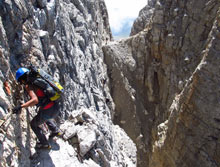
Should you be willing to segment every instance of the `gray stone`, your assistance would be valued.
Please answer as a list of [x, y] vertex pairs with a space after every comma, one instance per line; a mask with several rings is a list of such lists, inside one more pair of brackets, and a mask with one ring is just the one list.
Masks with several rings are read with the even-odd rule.
[[76, 132], [77, 128], [72, 122], [71, 124], [73, 125], [67, 128], [63, 130], [65, 130], [63, 138], [66, 140], [70, 139], [71, 138], [76, 135], [77, 131]]
[[44, 8], [47, 4], [47, 0], [37, 0], [38, 5], [42, 8]]
[[77, 132], [78, 139], [80, 144], [79, 143], [80, 151], [80, 155], [83, 156], [91, 150], [96, 143], [96, 134], [94, 130], [90, 129], [83, 128], [82, 130], [81, 128], [81, 130]]
[[[169, 0], [163, 1], [156, 0], [149, 3], [152, 7], [152, 12], [147, 11], [148, 6], [143, 9], [133, 26], [133, 32], [129, 38], [109, 44], [103, 47], [105, 55], [105, 61], [107, 65], [109, 74], [112, 96], [115, 103], [115, 111], [114, 119], [136, 143], [138, 150], [137, 160], [140, 167], [145, 166], [169, 167], [184, 166], [219, 166], [219, 148], [215, 143], [219, 143], [219, 134], [216, 128], [219, 123], [219, 116], [218, 112], [219, 106], [218, 94], [219, 86], [219, 78], [218, 74], [219, 68], [218, 58], [219, 46], [219, 8], [220, 4], [218, 0], [210, 1], [173, 1]], [[128, 68], [130, 62], [126, 62], [127, 55], [132, 56], [136, 65], [134, 71]], [[150, 19], [141, 19], [149, 16]], [[140, 133], [143, 137], [139, 138]], [[212, 150], [216, 150], [215, 154]]]
[[[23, 109], [21, 115], [10, 115], [6, 121], [1, 120], [0, 135], [0, 166], [83, 166], [102, 166], [119, 167], [124, 166], [135, 167], [184, 167], [188, 166], [215, 167], [220, 165], [219, 132], [219, 101], [219, 82], [219, 49], [220, 44], [219, 25], [220, 15], [219, 10], [220, 4], [219, 0], [188, 0], [184, 1], [160, 0], [151, 0], [141, 11], [133, 26], [130, 38], [111, 43], [112, 37], [108, 20], [107, 10], [103, 0], [49, 0], [29, 0], [14, 1], [8, 0], [1, 3], [0, 32], [0, 78], [1, 112], [3, 117], [8, 109], [28, 100], [22, 88], [15, 80], [14, 75], [18, 67], [27, 66], [32, 63], [47, 71], [64, 86], [65, 91], [61, 107], [60, 129], [64, 133], [63, 137], [52, 143], [52, 150], [48, 152], [40, 152], [32, 161], [28, 158], [34, 147], [36, 139], [28, 124], [36, 113], [33, 108]], [[13, 90], [11, 98], [5, 94], [2, 83], [6, 76]], [[113, 122], [120, 125], [115, 126]]]
[[[28, 0], [14, 1], [8, 0], [0, 4], [1, 11], [0, 24], [0, 71], [2, 75], [0, 83], [4, 82], [4, 77], [8, 77], [10, 83], [12, 88], [12, 98], [6, 96], [4, 90], [0, 86], [0, 92], [1, 96], [8, 105], [7, 107], [1, 103], [1, 112], [4, 116], [6, 108], [12, 108], [18, 104], [26, 102], [29, 98], [24, 94], [23, 89], [15, 80], [15, 72], [21, 66], [28, 67], [31, 63], [47, 71], [64, 86], [65, 92], [61, 104], [61, 121], [60, 128], [63, 133], [63, 138], [58, 140], [55, 136], [56, 143], [52, 142], [52, 150], [49, 152], [40, 152], [36, 156], [34, 149], [36, 142], [36, 137], [30, 129], [29, 123], [36, 113], [35, 108], [22, 109], [21, 115], [10, 115], [9, 119], [5, 122], [0, 121], [0, 134], [4, 134], [4, 138], [0, 138], [1, 148], [0, 155], [0, 166], [8, 167], [9, 166], [59, 166], [96, 167], [104, 165], [102, 159], [97, 153], [97, 150], [101, 150], [103, 158], [106, 162], [111, 160], [111, 164], [116, 164], [113, 166], [126, 166], [127, 162], [127, 154], [123, 153], [117, 145], [118, 140], [111, 131], [114, 126], [111, 119], [112, 111], [108, 108], [113, 108], [114, 104], [111, 98], [108, 86], [108, 82], [107, 69], [104, 63], [104, 58], [102, 50], [102, 45], [108, 43], [112, 38], [108, 18], [107, 10], [103, 0], [83, 1], [85, 0], [34, 0], [30, 1]], [[102, 142], [104, 145], [99, 144], [98, 136], [102, 136]], [[100, 146], [100, 148], [96, 148], [96, 144]], [[128, 135], [123, 134], [125, 138]], [[28, 159], [31, 155], [32, 159]], [[107, 98], [109, 102], [107, 105]]]
[[131, 33], [130, 34], [131, 36], [136, 34], [145, 29], [150, 21], [151, 18], [153, 14], [155, 4], [156, 0], [148, 0], [148, 5], [145, 6], [139, 13], [139, 15], [137, 19], [135, 20], [131, 29]]

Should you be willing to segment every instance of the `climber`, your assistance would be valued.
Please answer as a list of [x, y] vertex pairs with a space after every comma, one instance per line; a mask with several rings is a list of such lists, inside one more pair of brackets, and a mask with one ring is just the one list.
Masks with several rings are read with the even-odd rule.
[[[16, 75], [16, 80], [21, 84], [23, 84], [30, 98], [30, 100], [24, 103], [13, 108], [13, 113], [17, 113], [18, 114], [20, 113], [22, 108], [27, 108], [27, 107], [36, 105], [39, 109], [37, 114], [32, 120], [30, 124], [32, 129], [36, 135], [39, 141], [38, 143], [37, 141], [36, 148], [42, 149], [40, 148], [50, 149], [51, 147], [46, 137], [43, 132], [43, 130], [39, 126], [45, 123], [47, 123], [46, 124], [51, 132], [49, 138], [52, 138], [56, 136], [60, 136], [62, 134], [61, 133], [53, 119], [57, 117], [59, 113], [59, 102], [50, 100], [50, 97], [54, 95], [55, 94], [55, 90], [45, 81], [42, 78], [36, 77], [31, 76], [31, 73], [29, 69], [25, 68], [22, 67], [17, 70]], [[45, 87], [41, 86], [43, 85], [47, 85]]]

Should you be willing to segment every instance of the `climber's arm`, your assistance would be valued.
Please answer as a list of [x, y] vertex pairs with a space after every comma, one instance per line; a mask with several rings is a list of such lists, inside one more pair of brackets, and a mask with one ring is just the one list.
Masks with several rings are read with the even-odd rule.
[[36, 105], [39, 101], [38, 98], [31, 87], [28, 85], [26, 85], [25, 88], [30, 98], [30, 100], [20, 106], [23, 108], [26, 108], [27, 107]]

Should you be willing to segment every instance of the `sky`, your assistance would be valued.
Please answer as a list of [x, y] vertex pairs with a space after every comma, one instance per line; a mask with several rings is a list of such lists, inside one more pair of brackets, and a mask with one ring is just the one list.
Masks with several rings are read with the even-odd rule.
[[149, 0], [105, 0], [106, 5], [108, 10], [110, 25], [112, 32], [113, 36], [115, 40], [120, 39], [124, 37], [128, 37], [130, 33], [130, 31], [134, 21], [138, 16], [140, 10], [147, 5], [147, 1]]

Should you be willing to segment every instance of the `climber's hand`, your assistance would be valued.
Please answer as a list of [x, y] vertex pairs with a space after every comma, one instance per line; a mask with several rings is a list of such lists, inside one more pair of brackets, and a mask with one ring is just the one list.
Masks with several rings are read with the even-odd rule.
[[20, 114], [22, 108], [21, 105], [19, 105], [17, 106], [12, 109], [13, 114]]

